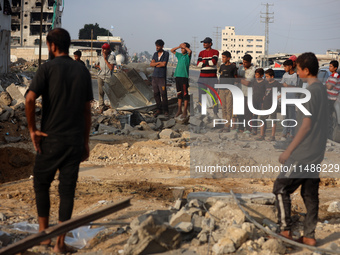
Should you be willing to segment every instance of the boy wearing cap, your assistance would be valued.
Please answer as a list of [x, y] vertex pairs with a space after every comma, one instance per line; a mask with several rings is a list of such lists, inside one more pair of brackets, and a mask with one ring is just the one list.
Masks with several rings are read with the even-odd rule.
[[97, 75], [98, 77], [97, 81], [98, 81], [99, 104], [100, 113], [101, 112], [103, 112], [105, 106], [104, 101], [104, 89], [103, 91], [104, 82], [108, 82], [107, 81], [111, 76], [114, 68], [115, 62], [115, 57], [109, 53], [111, 53], [110, 44], [106, 43], [102, 45], [102, 56], [99, 57], [99, 63], [95, 66], [100, 69]]
[[[200, 52], [198, 57], [197, 66], [201, 68], [200, 75], [198, 81], [198, 87], [200, 88], [207, 89], [208, 85], [214, 88], [215, 84], [217, 84], [218, 80], [217, 79], [217, 65], [219, 54], [220, 53], [216, 50], [211, 48], [212, 46], [212, 39], [208, 37], [207, 37], [200, 43], [203, 43], [204, 50]], [[214, 118], [219, 118], [217, 114], [218, 112], [218, 106], [217, 104], [213, 106]], [[200, 89], [199, 90], [199, 100], [201, 100], [201, 96], [204, 92]]]
[[[191, 59], [191, 55], [192, 51], [190, 50], [190, 46], [189, 44], [185, 42], [174, 48], [170, 50], [175, 55], [178, 60], [174, 75], [176, 81], [176, 85], [178, 100], [178, 112], [177, 112], [175, 117], [177, 117], [181, 114], [182, 114], [182, 118], [186, 118], [187, 116], [187, 111], [189, 99], [188, 86], [189, 88], [188, 76], [189, 78], [189, 68]], [[184, 110], [182, 113], [182, 102], [184, 99]], [[181, 48], [181, 53], [176, 52], [176, 50], [180, 48]]]
[[156, 51], [153, 56], [150, 66], [155, 68], [152, 75], [152, 85], [154, 93], [154, 97], [157, 105], [157, 111], [153, 114], [156, 118], [162, 111], [167, 118], [169, 116], [168, 109], [168, 102], [166, 84], [166, 79], [167, 65], [169, 58], [169, 53], [163, 50], [164, 44], [163, 40], [160, 39], [155, 42], [156, 47]]
[[82, 56], [81, 51], [78, 50], [73, 53], [74, 55], [74, 57], [75, 61], [76, 61], [84, 65], [86, 64], [81, 60], [81, 54]]
[[[235, 81], [234, 77], [235, 78], [237, 78], [237, 69], [235, 65], [230, 62], [231, 57], [231, 53], [228, 51], [224, 51], [222, 54], [222, 60], [223, 64], [220, 66], [219, 71], [220, 75], [220, 79], [219, 83], [222, 84], [230, 84], [234, 85]], [[222, 131], [230, 132], [230, 124], [232, 119], [232, 115], [233, 107], [232, 109], [233, 99], [232, 94], [230, 90], [226, 89], [220, 89], [219, 94], [221, 98], [222, 104], [222, 118], [228, 121]]]

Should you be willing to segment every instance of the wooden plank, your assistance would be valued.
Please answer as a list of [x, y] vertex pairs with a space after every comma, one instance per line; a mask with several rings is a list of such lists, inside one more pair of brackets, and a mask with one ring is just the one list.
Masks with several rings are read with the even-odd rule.
[[24, 239], [5, 247], [0, 250], [0, 254], [4, 254], [9, 255], [18, 253], [23, 252], [29, 248], [39, 244], [43, 241], [57, 236], [67, 232], [78, 227], [85, 225], [93, 221], [128, 207], [132, 204], [130, 204], [131, 197], [127, 199], [105, 207], [98, 209], [91, 213], [79, 216], [54, 226], [46, 229], [43, 231], [36, 234], [31, 235]]

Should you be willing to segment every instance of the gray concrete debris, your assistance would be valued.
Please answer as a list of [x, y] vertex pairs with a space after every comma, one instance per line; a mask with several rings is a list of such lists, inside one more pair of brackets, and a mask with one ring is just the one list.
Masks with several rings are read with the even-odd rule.
[[[245, 203], [250, 203], [266, 205], [274, 205], [276, 199], [274, 194], [270, 193], [267, 193], [255, 192], [251, 194], [235, 194], [239, 201]], [[190, 201], [193, 199], [198, 199], [198, 200], [206, 203], [213, 202], [220, 200], [226, 202], [233, 202], [234, 200], [231, 194], [229, 193], [207, 192], [191, 192], [193, 193], [189, 193], [187, 197], [188, 201]]]
[[190, 222], [182, 222], [178, 223], [175, 227], [175, 228], [178, 232], [182, 232], [187, 233], [192, 231], [193, 229], [193, 224]]
[[12, 102], [12, 99], [9, 93], [7, 92], [1, 92], [0, 95], [0, 106], [10, 106]]
[[333, 213], [340, 212], [340, 201], [333, 201], [335, 202], [331, 202], [327, 210], [329, 212]]
[[156, 223], [153, 217], [149, 216], [138, 228], [135, 229], [124, 248], [124, 254], [129, 255], [150, 254], [159, 253], [171, 250], [178, 248], [181, 242], [181, 238], [180, 234], [174, 229], [164, 224], [161, 225]]
[[169, 120], [164, 123], [164, 127], [167, 128], [173, 128], [171, 127], [175, 126], [176, 122], [175, 119], [171, 119]]
[[178, 224], [182, 222], [191, 222], [191, 215], [187, 213], [184, 211], [180, 211], [178, 212], [171, 217], [169, 224], [173, 227], [174, 227]]
[[20, 137], [5, 136], [4, 137], [4, 138], [7, 144], [8, 143], [16, 143], [21, 141], [23, 139], [19, 136]]
[[182, 199], [177, 199], [175, 202], [174, 207], [173, 205], [174, 209], [179, 210], [181, 209], [183, 201]]
[[190, 117], [189, 123], [192, 125], [200, 127], [200, 125], [201, 127], [203, 123], [202, 120], [196, 117]]
[[188, 115], [186, 118], [182, 118], [181, 115], [179, 116], [174, 118], [176, 122], [176, 123], [183, 124], [187, 124], [189, 121], [190, 117]]
[[203, 203], [197, 199], [193, 199], [189, 201], [188, 206], [190, 207], [203, 208]]
[[103, 124], [99, 124], [98, 131], [100, 133], [109, 134], [113, 134], [119, 129], [113, 128], [115, 127], [105, 125]]
[[282, 241], [277, 239], [269, 239], [262, 245], [262, 249], [264, 250], [268, 250], [273, 253], [284, 254], [285, 254], [286, 250], [286, 247], [284, 246]]
[[108, 109], [102, 113], [104, 114], [102, 115], [110, 117], [116, 115], [117, 115], [117, 110], [115, 109], [109, 108], [111, 109]]
[[144, 121], [143, 121], [139, 123], [141, 124], [140, 125], [144, 131], [145, 130], [149, 131], [153, 130], [152, 127], [148, 126], [150, 125]]
[[146, 214], [144, 214], [134, 219], [130, 224], [130, 226], [133, 231], [143, 222], [149, 217], [152, 216], [154, 219], [155, 223], [160, 224], [161, 224], [165, 222], [169, 222], [169, 219], [172, 214], [172, 212], [168, 210], [157, 210]]
[[175, 138], [175, 134], [173, 130], [169, 129], [165, 129], [161, 131], [159, 135], [160, 139], [170, 139]]
[[6, 90], [9, 94], [13, 100], [12, 103], [14, 105], [18, 103], [26, 102], [25, 101], [25, 99], [21, 92], [20, 92], [14, 83], [12, 84], [8, 87], [7, 86]]
[[163, 126], [163, 122], [159, 119], [157, 117], [155, 124], [155, 130], [158, 130], [162, 128]]
[[0, 248], [4, 246], [6, 246], [10, 243], [12, 238], [11, 237], [8, 233], [1, 231], [0, 232]]
[[197, 232], [201, 232], [202, 230], [202, 223], [205, 218], [202, 216], [201, 216], [194, 214], [192, 217], [192, 221], [191, 221], [193, 225], [194, 231]]

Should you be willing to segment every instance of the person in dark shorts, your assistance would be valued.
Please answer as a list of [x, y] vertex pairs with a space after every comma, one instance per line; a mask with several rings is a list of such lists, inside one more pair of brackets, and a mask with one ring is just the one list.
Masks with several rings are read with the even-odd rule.
[[[74, 202], [74, 197], [80, 162], [88, 158], [89, 154], [89, 134], [91, 126], [91, 102], [93, 98], [91, 75], [85, 66], [78, 63], [69, 57], [70, 36], [68, 32], [60, 27], [49, 31], [46, 40], [51, 60], [40, 66], [32, 81], [26, 96], [26, 115], [31, 138], [37, 154], [33, 171], [34, 177], [34, 188], [38, 215], [39, 231], [45, 230], [49, 225], [49, 216], [50, 204], [49, 189], [58, 169], [59, 171], [59, 194], [60, 198], [59, 215], [59, 222], [64, 222], [71, 218]], [[35, 100], [42, 95], [42, 109], [41, 130], [37, 129], [35, 118]], [[66, 253], [70, 248], [65, 245], [65, 234], [61, 234], [57, 239], [54, 248], [54, 252]], [[50, 245], [51, 240], [46, 240], [42, 244]]]
[[[265, 85], [266, 85], [265, 94], [263, 99], [262, 110], [268, 110], [272, 107], [273, 101], [273, 88], [278, 88], [278, 92], [282, 88], [282, 84], [281, 84], [277, 81], [274, 78], [274, 73], [273, 69], [269, 69], [265, 71], [266, 81], [267, 81]], [[260, 131], [261, 133], [259, 137], [255, 140], [261, 141], [265, 139], [265, 135], [267, 124], [267, 119], [272, 120], [272, 129], [271, 136], [268, 141], [275, 141], [276, 126], [277, 126], [276, 122], [273, 120], [277, 119], [277, 111], [275, 108], [275, 110], [272, 114], [268, 115], [262, 115], [260, 118], [264, 123], [261, 127]]]
[[296, 241], [306, 244], [316, 246], [315, 231], [318, 219], [319, 199], [318, 195], [319, 185], [319, 171], [316, 170], [323, 160], [325, 152], [327, 139], [327, 125], [328, 120], [327, 93], [326, 88], [317, 78], [319, 66], [318, 61], [314, 53], [309, 52], [301, 54], [297, 59], [297, 72], [301, 79], [308, 83], [307, 90], [311, 93], [311, 99], [302, 105], [311, 115], [302, 112], [300, 108], [298, 110], [297, 119], [298, 125], [296, 134], [292, 141], [284, 152], [279, 156], [279, 162], [284, 165], [287, 171], [282, 171], [274, 182], [273, 191], [277, 199], [278, 218], [280, 227], [280, 235], [292, 239], [291, 229], [293, 223], [291, 217], [291, 200], [290, 195], [293, 193], [301, 186], [301, 194], [307, 211], [304, 222], [304, 235]]
[[168, 103], [166, 83], [166, 79], [167, 65], [169, 58], [169, 53], [163, 50], [164, 44], [163, 40], [160, 39], [155, 42], [156, 47], [156, 51], [153, 56], [150, 66], [155, 68], [152, 75], [152, 85], [154, 93], [154, 98], [156, 102], [157, 109], [153, 116], [157, 117], [162, 111], [167, 118], [169, 116], [168, 109]]
[[[170, 50], [175, 55], [178, 60], [178, 62], [175, 70], [174, 75], [176, 82], [176, 86], [178, 101], [178, 110], [175, 116], [176, 117], [182, 114], [182, 118], [187, 118], [187, 112], [189, 100], [189, 94], [188, 90], [189, 86], [189, 68], [191, 59], [191, 55], [192, 51], [190, 49], [190, 44], [185, 42], [176, 47]], [[182, 112], [182, 103], [184, 99], [184, 109]], [[181, 49], [181, 53], [176, 52], [177, 49]]]
[[[261, 68], [259, 68], [255, 70], [255, 79], [250, 82], [249, 87], [252, 87], [253, 91], [252, 97], [253, 101], [253, 105], [255, 109], [259, 110], [263, 109], [262, 108], [263, 99], [265, 95], [267, 81], [263, 79], [264, 74], [264, 70]], [[257, 135], [257, 129], [258, 123], [253, 122], [252, 125], [252, 133], [253, 135]], [[252, 114], [252, 118], [254, 119], [258, 119], [258, 117], [256, 114]]]
[[[222, 84], [226, 84], [235, 85], [236, 80], [237, 76], [237, 70], [236, 65], [232, 64], [230, 61], [231, 57], [231, 53], [228, 51], [226, 51], [222, 53], [222, 60], [223, 64], [221, 65], [219, 69], [220, 77], [219, 83]], [[231, 91], [227, 89], [219, 89], [219, 93], [222, 103], [222, 115], [223, 119], [228, 121], [223, 129], [221, 129], [221, 132], [230, 132], [230, 124], [232, 120], [233, 112], [233, 99]]]

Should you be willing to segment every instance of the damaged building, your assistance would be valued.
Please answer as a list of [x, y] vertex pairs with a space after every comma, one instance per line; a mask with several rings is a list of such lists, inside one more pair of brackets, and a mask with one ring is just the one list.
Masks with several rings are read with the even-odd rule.
[[0, 0], [0, 74], [2, 73], [6, 73], [9, 71], [10, 57], [10, 41], [11, 19], [11, 10], [10, 1], [8, 0]]
[[[52, 0], [44, 1], [42, 12], [41, 14], [42, 0], [12, 0], [11, 36], [11, 55], [15, 58], [19, 56], [26, 60], [30, 60], [37, 59], [39, 48], [38, 48], [40, 41], [40, 19], [42, 14], [42, 43], [45, 43], [47, 34], [52, 28], [61, 27], [61, 18], [64, 6], [62, 0]], [[43, 58], [47, 58], [48, 56], [47, 48], [42, 48], [42, 54]]]

